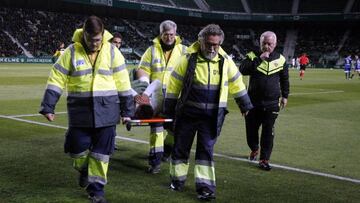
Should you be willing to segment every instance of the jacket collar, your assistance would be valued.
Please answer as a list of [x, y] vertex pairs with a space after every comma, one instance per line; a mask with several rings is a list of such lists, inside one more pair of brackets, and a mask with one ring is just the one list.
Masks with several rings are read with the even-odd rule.
[[[161, 48], [160, 40], [161, 40], [160, 36], [157, 36], [157, 37], [153, 39], [153, 44], [156, 46], [160, 46]], [[182, 43], [182, 41], [180, 37], [181, 36], [176, 36], [175, 38], [176, 42], [175, 40], [175, 46]]]

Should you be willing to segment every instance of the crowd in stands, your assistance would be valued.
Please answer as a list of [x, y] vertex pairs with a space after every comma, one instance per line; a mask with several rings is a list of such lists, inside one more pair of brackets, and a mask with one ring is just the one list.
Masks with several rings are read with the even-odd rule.
[[[47, 55], [52, 55], [60, 42], [70, 43], [72, 34], [75, 28], [81, 25], [83, 18], [81, 18], [77, 15], [64, 13], [60, 14], [49, 12], [45, 12], [27, 9], [19, 9], [1, 8], [1, 15], [5, 22], [2, 27], [2, 31], [6, 30], [8, 32], [26, 49], [35, 57], [39, 57]], [[11, 39], [8, 37], [4, 37], [1, 42], [2, 44]]]
[[4, 32], [0, 31], [0, 57], [14, 56], [18, 56], [23, 54], [23, 53], [22, 49], [18, 47], [16, 43], [15, 43], [10, 40], [3, 40], [5, 39], [9, 38], [8, 37]]
[[350, 54], [355, 55], [360, 55], [360, 41], [358, 36], [359, 32], [359, 30], [352, 30], [349, 36], [348, 40], [346, 40], [343, 46], [343, 49], [340, 50], [340, 54], [341, 56], [345, 56]]
[[[340, 40], [344, 37], [345, 30], [318, 29], [317, 28], [315, 32], [314, 29], [302, 29], [299, 32], [295, 52], [295, 56], [299, 56], [303, 53], [306, 53], [309, 57], [312, 64], [319, 64], [323, 63], [322, 61], [323, 55], [331, 55], [337, 51]], [[316, 32], [316, 34], [313, 33]]]
[[[66, 46], [70, 44], [72, 35], [74, 30], [81, 27], [82, 23], [86, 16], [74, 14], [47, 12], [28, 9], [0, 8], [0, 56], [16, 56], [23, 55], [23, 50], [16, 45], [5, 32], [7, 32], [35, 57], [50, 56], [55, 52], [60, 42], [64, 42]], [[103, 17], [104, 22], [106, 29], [112, 32], [118, 31], [123, 35], [122, 48], [132, 48], [133, 53], [125, 53], [126, 58], [132, 60], [139, 60], [145, 49], [151, 45], [153, 38], [157, 36], [159, 32], [158, 27], [160, 22], [147, 22], [108, 17]], [[278, 39], [278, 51], [282, 52], [284, 43], [286, 36], [286, 27], [248, 27], [242, 28], [222, 26], [225, 32], [225, 40], [222, 46], [227, 53], [234, 57], [235, 61], [239, 61], [244, 57], [246, 53], [259, 47], [258, 40], [262, 32], [270, 29], [276, 32]], [[295, 57], [305, 52], [309, 56], [311, 63], [320, 63], [323, 58], [322, 55], [336, 52], [339, 48], [339, 42], [343, 37], [346, 30], [342, 29], [317, 29], [315, 35], [313, 29], [303, 29], [299, 28], [295, 53]], [[202, 26], [183, 25], [178, 24], [178, 33], [182, 38], [183, 44], [188, 45], [197, 40], [197, 34]], [[358, 54], [360, 44], [356, 36], [357, 31], [352, 31], [339, 53], [347, 53]]]

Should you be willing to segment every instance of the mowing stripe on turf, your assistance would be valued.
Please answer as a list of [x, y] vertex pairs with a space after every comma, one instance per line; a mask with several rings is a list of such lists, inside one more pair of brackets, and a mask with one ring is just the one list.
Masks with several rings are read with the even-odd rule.
[[338, 93], [342, 93], [346, 91], [339, 90], [337, 91], [331, 91], [315, 92], [306, 92], [300, 93], [302, 92], [298, 93], [290, 93], [289, 95], [293, 96], [294, 95], [304, 95], [319, 94], [325, 94]]
[[[273, 167], [291, 171], [297, 172], [314, 175], [330, 178], [339, 180], [351, 182], [355, 183], [360, 184], [360, 179], [356, 179], [325, 173], [308, 170], [301, 169], [277, 164], [272, 164]], [[22, 122], [44, 126], [58, 128], [63, 129], [67, 129], [67, 127], [63, 126], [56, 125], [33, 121], [17, 118], [13, 116], [10, 116], [0, 115], [0, 118], [2, 118], [14, 120]], [[251, 161], [247, 160], [249, 159], [230, 156], [216, 153], [214, 153], [214, 156], [232, 160], [234, 160], [246, 162], [257, 164], [259, 162], [255, 161]], [[136, 139], [119, 136], [116, 136], [117, 139], [133, 142], [145, 144], [148, 144], [148, 142], [143, 140]]]

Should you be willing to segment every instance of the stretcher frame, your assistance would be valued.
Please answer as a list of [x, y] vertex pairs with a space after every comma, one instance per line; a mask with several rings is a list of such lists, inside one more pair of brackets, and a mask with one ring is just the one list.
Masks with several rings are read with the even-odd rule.
[[126, 129], [129, 131], [130, 131], [132, 127], [139, 127], [148, 126], [153, 123], [162, 123], [173, 122], [173, 119], [161, 118], [152, 118], [150, 119], [134, 119], [127, 121], [126, 125]]

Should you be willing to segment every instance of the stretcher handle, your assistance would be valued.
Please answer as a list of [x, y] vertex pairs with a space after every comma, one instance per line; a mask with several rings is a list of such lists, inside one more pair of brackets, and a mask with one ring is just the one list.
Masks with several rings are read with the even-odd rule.
[[138, 119], [127, 121], [130, 123], [159, 123], [172, 122], [173, 120], [173, 119], [157, 118], [152, 118], [150, 119]]

